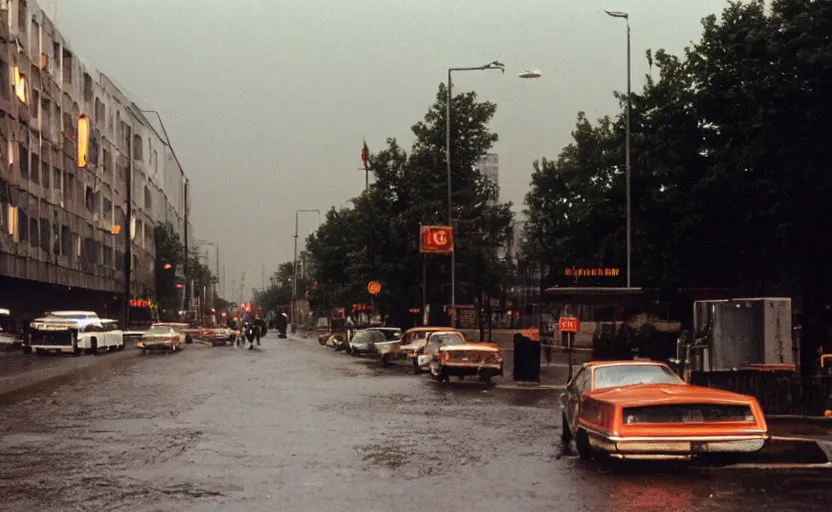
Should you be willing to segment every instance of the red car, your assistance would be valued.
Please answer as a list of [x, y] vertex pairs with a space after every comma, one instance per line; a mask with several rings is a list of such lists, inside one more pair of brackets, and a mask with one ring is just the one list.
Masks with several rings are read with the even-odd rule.
[[580, 457], [587, 459], [600, 452], [618, 458], [688, 459], [700, 453], [730, 453], [753, 452], [760, 450], [767, 439], [767, 424], [757, 400], [753, 397], [717, 389], [688, 385], [665, 364], [651, 361], [595, 361], [584, 364], [569, 383], [561, 398], [563, 409], [563, 439], [568, 442], [574, 439]]

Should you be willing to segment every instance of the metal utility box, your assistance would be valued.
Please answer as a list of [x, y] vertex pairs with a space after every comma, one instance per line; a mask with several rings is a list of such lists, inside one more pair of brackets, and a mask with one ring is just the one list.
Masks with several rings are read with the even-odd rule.
[[695, 301], [694, 306], [694, 328], [696, 333], [708, 333], [708, 342], [707, 361], [703, 361], [704, 370], [709, 371], [735, 369], [745, 365], [798, 365], [798, 353], [792, 341], [791, 298], [739, 298], [727, 300]]

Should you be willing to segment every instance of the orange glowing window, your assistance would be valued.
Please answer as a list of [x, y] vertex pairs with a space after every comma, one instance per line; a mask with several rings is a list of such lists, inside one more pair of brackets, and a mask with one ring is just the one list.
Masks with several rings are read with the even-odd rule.
[[82, 114], [78, 119], [77, 156], [77, 167], [82, 168], [87, 167], [88, 159], [89, 133], [89, 118], [85, 115]]
[[15, 94], [20, 101], [26, 104], [28, 99], [27, 94], [27, 80], [25, 75], [21, 73], [18, 67], [14, 67], [14, 78]]

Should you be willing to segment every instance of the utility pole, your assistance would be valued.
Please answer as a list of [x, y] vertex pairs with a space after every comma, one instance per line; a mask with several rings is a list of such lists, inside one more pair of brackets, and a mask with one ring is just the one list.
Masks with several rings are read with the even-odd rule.
[[240, 289], [240, 304], [244, 303], [243, 302], [244, 292], [245, 286], [246, 274], [244, 270], [241, 274]]

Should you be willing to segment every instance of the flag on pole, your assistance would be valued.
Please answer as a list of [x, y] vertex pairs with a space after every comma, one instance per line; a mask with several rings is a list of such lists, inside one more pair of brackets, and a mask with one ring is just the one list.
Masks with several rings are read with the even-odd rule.
[[363, 140], [363, 146], [361, 152], [361, 159], [363, 163], [365, 170], [368, 166], [369, 160], [369, 150], [365, 140]]

